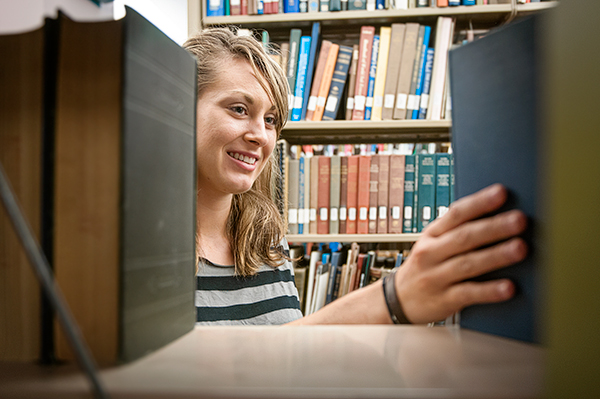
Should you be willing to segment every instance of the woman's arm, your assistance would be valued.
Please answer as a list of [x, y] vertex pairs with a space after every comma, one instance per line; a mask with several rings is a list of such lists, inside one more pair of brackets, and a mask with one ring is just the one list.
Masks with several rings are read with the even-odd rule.
[[[464, 281], [476, 276], [517, 263], [525, 258], [527, 251], [526, 243], [518, 237], [526, 228], [526, 216], [520, 211], [511, 211], [485, 218], [481, 217], [500, 208], [507, 199], [506, 189], [499, 185], [494, 185], [454, 202], [445, 216], [434, 221], [424, 230], [420, 239], [414, 246], [410, 255], [395, 275], [395, 287], [403, 309], [409, 321], [413, 323], [424, 323], [442, 320], [465, 307], [477, 303], [487, 303], [504, 301], [512, 297], [515, 291], [514, 284], [507, 279], [484, 282]], [[311, 324], [378, 324], [391, 322], [383, 294], [382, 283], [378, 282], [344, 296], [332, 302], [317, 312], [291, 323], [292, 325]]]

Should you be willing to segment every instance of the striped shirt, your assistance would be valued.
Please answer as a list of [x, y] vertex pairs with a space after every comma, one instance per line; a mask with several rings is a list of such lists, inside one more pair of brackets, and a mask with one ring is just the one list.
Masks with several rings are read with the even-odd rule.
[[261, 266], [257, 274], [249, 277], [234, 276], [234, 266], [222, 266], [201, 258], [197, 275], [195, 301], [197, 317], [196, 325], [256, 325], [283, 324], [301, 318], [302, 314], [300, 310], [298, 293], [295, 285], [292, 264], [288, 261], [276, 268]]

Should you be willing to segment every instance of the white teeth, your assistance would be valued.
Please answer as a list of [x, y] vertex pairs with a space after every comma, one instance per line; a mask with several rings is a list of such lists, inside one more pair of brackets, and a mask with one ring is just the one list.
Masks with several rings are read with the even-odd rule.
[[252, 157], [244, 156], [238, 153], [229, 153], [229, 155], [238, 160], [240, 160], [251, 165], [255, 164], [255, 163], [257, 159]]

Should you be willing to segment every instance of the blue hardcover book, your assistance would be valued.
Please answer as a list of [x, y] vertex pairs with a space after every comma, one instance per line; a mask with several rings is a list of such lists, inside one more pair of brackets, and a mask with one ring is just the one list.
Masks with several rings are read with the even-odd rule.
[[298, 198], [298, 234], [303, 234], [304, 230], [304, 212], [305, 190], [306, 181], [305, 176], [305, 172], [306, 164], [304, 156], [300, 156], [299, 161], [299, 175]]
[[448, 3], [449, 6], [459, 6], [460, 4], [460, 0], [449, 0]]
[[341, 0], [330, 0], [329, 5], [329, 11], [341, 11]]
[[285, 0], [283, 4], [284, 4], [284, 12], [287, 13], [296, 13], [300, 12], [299, 0]]
[[310, 90], [305, 90], [308, 62], [311, 44], [311, 36], [302, 36], [300, 41], [297, 74], [294, 95], [294, 101], [291, 120], [294, 121], [301, 121], [302, 108], [304, 93]]
[[476, 5], [476, 0], [463, 0], [461, 1], [462, 5], [469, 6]]
[[[419, 70], [417, 86], [415, 94], [420, 101], [421, 96], [422, 92], [427, 56], [427, 52], [429, 45], [430, 38], [431, 32], [431, 27], [425, 25], [425, 30], [423, 40], [422, 52], [420, 57], [421, 63]], [[419, 119], [420, 103], [419, 104], [419, 109], [412, 110], [412, 115], [410, 119]]]
[[329, 280], [326, 298], [326, 304], [330, 303], [334, 298], [334, 294], [336, 275], [338, 273], [338, 269], [342, 269], [338, 266], [341, 256], [341, 251], [336, 251], [331, 254], [331, 264], [330, 271]]
[[264, 14], [264, 0], [257, 0], [257, 14], [260, 15]]
[[352, 58], [353, 48], [351, 47], [341, 45], [338, 52], [338, 56], [335, 67], [323, 115], [321, 120], [335, 120], [339, 109], [339, 105], [343, 94], [348, 75], [349, 68]]
[[312, 81], [314, 69], [315, 59], [317, 56], [317, 49], [320, 42], [320, 22], [313, 22], [311, 34], [311, 41], [308, 60], [306, 78], [306, 86], [308, 89], [304, 91], [303, 96], [300, 119], [298, 120], [303, 120], [305, 119]]
[[347, 1], [347, 9], [350, 10], [366, 10], [366, 0], [351, 0]]
[[367, 95], [365, 107], [365, 113], [364, 120], [370, 120], [373, 104], [373, 97], [378, 55], [379, 48], [380, 36], [378, 35], [374, 35], [369, 73], [369, 77], [367, 91]]
[[480, 280], [508, 278], [516, 284], [515, 298], [500, 303], [471, 306], [461, 311], [460, 322], [462, 327], [530, 342], [539, 342], [545, 306], [541, 256], [544, 242], [539, 229], [546, 224], [541, 183], [545, 173], [541, 144], [544, 140], [542, 94], [540, 74], [544, 67], [542, 53], [545, 34], [543, 16], [538, 14], [501, 27], [482, 38], [450, 51], [449, 64], [452, 100], [452, 147], [455, 158], [456, 196], [461, 198], [493, 183], [502, 183], [509, 191], [509, 200], [500, 210], [521, 209], [529, 219], [528, 229], [522, 236], [529, 246], [529, 256], [522, 262], [482, 276]]
[[419, 119], [426, 119], [429, 97], [430, 87], [434, 54], [435, 51], [432, 47], [427, 49], [425, 69], [423, 81], [423, 86], [420, 100], [420, 104]]
[[447, 212], [450, 202], [450, 160], [452, 154], [446, 153], [438, 153], [436, 156], [436, 177], [435, 200], [435, 213], [434, 217], [437, 218], [442, 216]]
[[289, 106], [289, 113], [288, 120], [291, 120], [292, 111], [294, 104], [294, 99], [296, 79], [297, 75], [298, 59], [299, 55], [300, 41], [302, 34], [301, 29], [294, 28], [290, 30], [289, 45], [289, 53], [288, 62], [286, 68], [286, 73], [290, 90], [289, 99], [288, 98]]
[[454, 153], [450, 154], [450, 204], [454, 203], [455, 197], [455, 181], [454, 162]]
[[420, 154], [418, 157], [419, 161], [418, 174], [418, 195], [417, 232], [421, 232], [426, 226], [434, 220], [436, 206], [435, 202], [436, 186], [436, 154]]
[[412, 233], [418, 233], [419, 221], [418, 215], [419, 213], [419, 183], [420, 153], [415, 151], [415, 155], [414, 174], [415, 174], [414, 181], [413, 201], [412, 224]]
[[413, 213], [414, 197], [415, 175], [415, 155], [405, 155], [405, 168], [404, 191], [404, 199], [403, 222], [403, 233], [413, 233]]
[[206, 0], [207, 5], [206, 14], [207, 17], [216, 16], [224, 16], [225, 14], [225, 0]]
[[384, 0], [376, 0], [376, 9], [378, 10], [382, 10], [386, 9], [386, 4], [385, 6], [386, 1]]

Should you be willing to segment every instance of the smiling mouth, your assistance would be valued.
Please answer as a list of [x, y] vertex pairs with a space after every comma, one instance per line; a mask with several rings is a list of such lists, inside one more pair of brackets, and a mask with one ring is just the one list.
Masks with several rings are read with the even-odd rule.
[[228, 155], [234, 158], [250, 165], [254, 165], [256, 163], [257, 159], [252, 157], [245, 156], [241, 154], [237, 153], [229, 152]]

